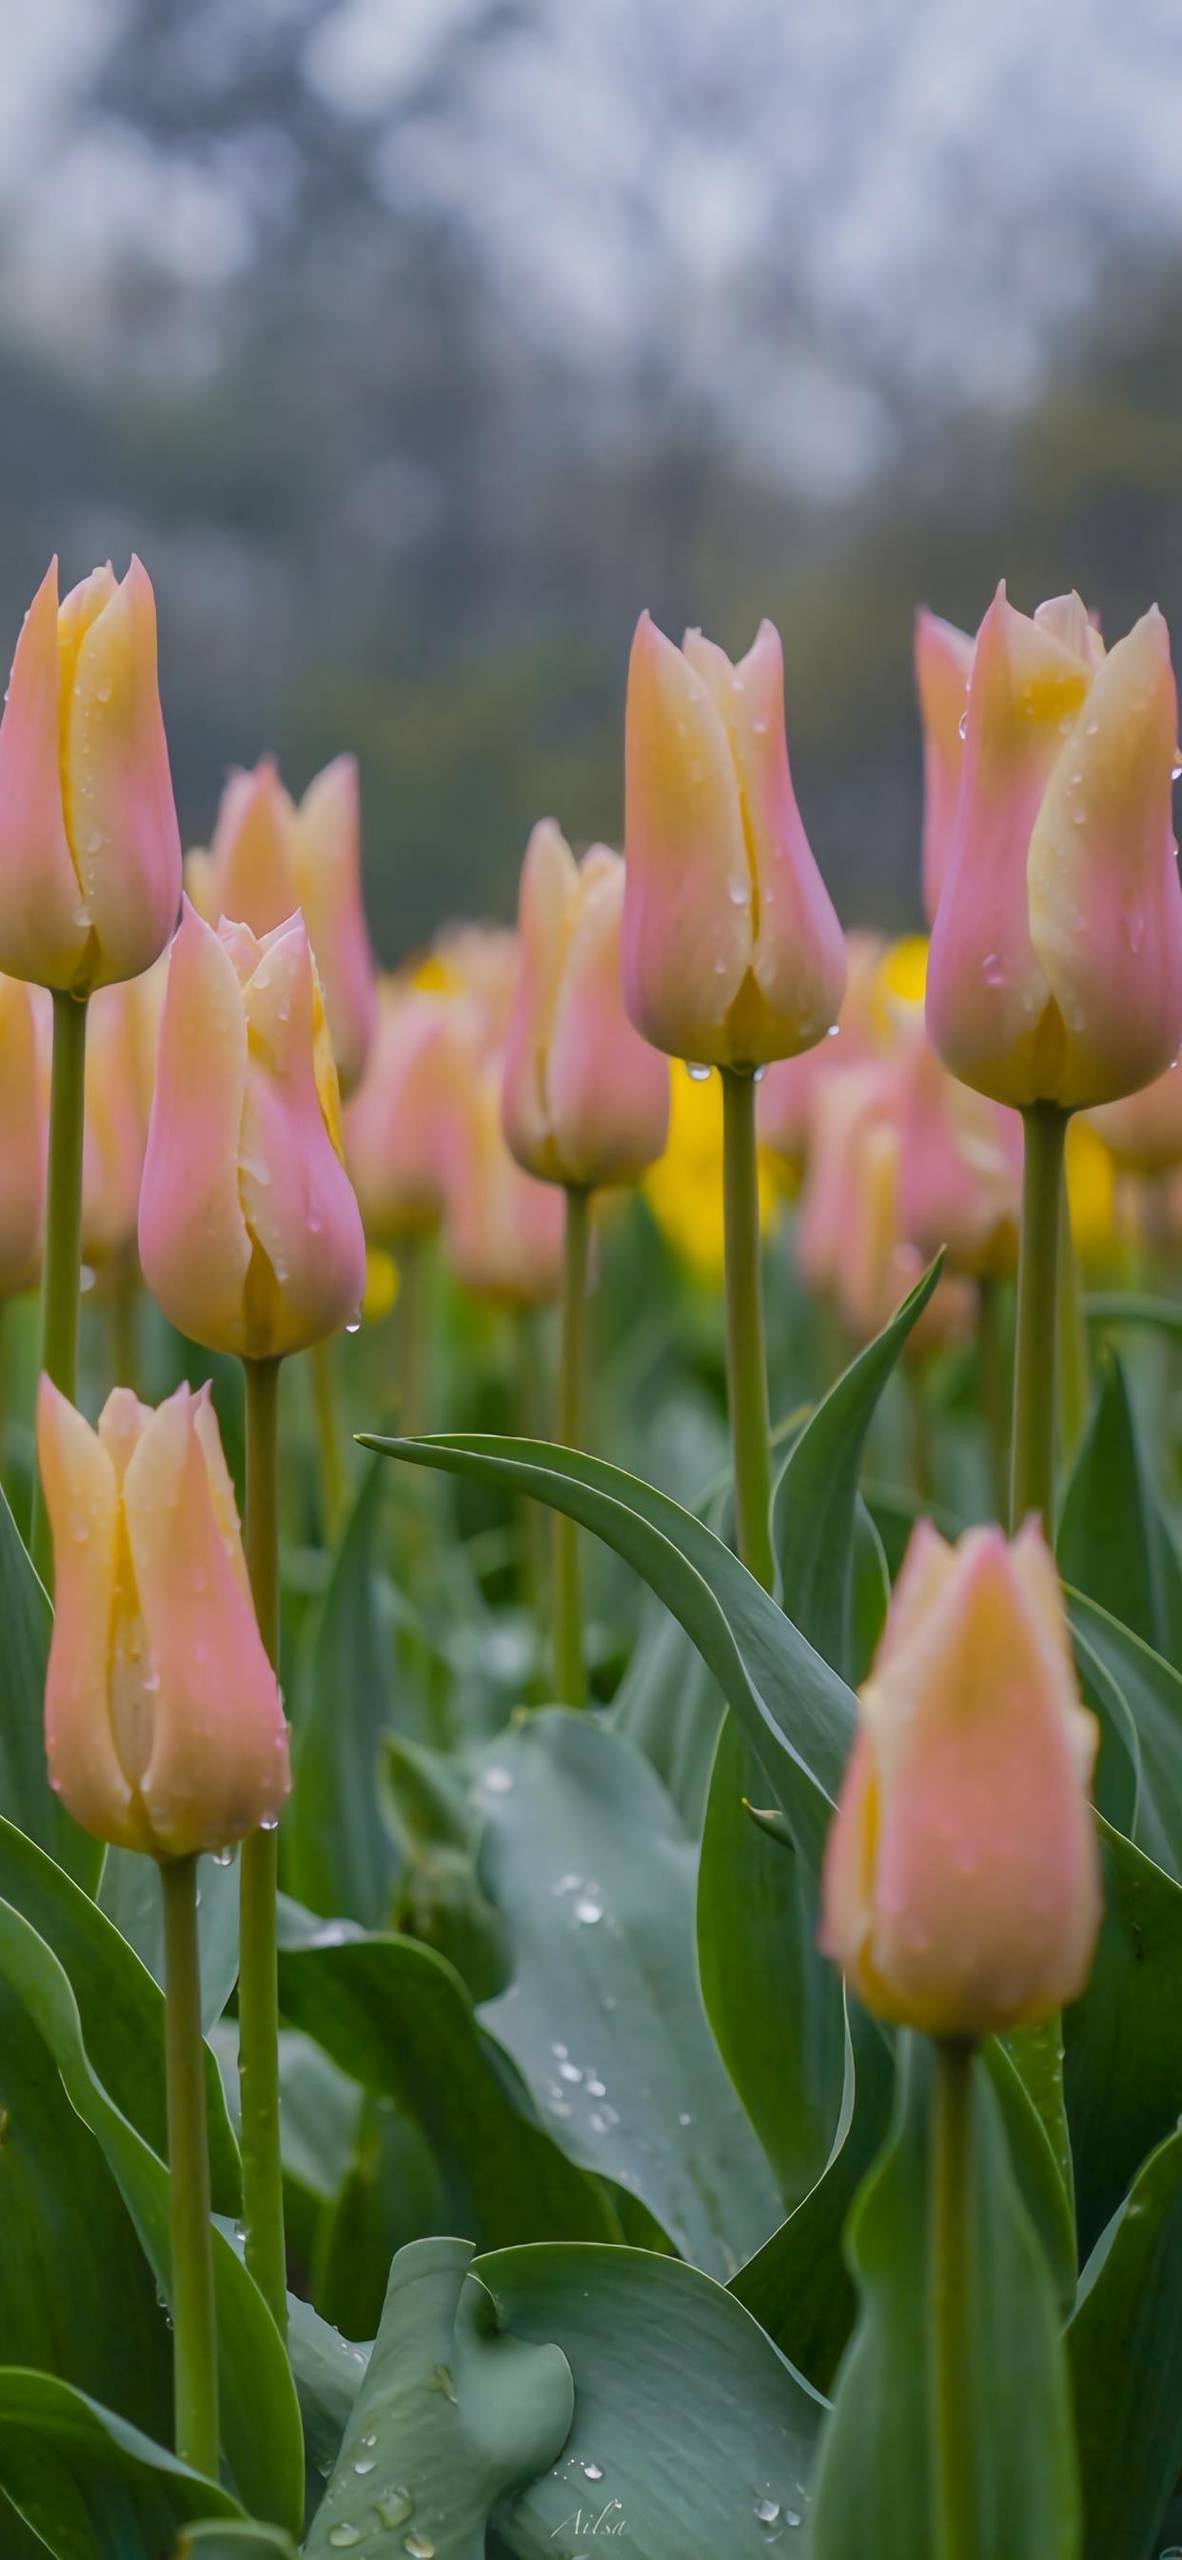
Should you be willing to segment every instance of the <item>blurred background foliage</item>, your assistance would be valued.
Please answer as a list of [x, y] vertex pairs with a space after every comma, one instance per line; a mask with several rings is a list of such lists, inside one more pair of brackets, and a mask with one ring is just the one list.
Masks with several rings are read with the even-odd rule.
[[0, 123], [0, 633], [5, 650], [52, 548], [72, 579], [107, 551], [142, 550], [159, 591], [166, 707], [186, 839], [208, 835], [225, 766], [274, 746], [295, 786], [342, 745], [362, 756], [370, 914], [385, 959], [416, 946], [444, 914], [509, 913], [527, 827], [550, 808], [575, 839], [620, 835], [622, 686], [631, 626], [644, 603], [671, 629], [694, 619], [738, 650], [767, 611], [785, 632], [793, 763], [810, 833], [845, 918], [898, 927], [915, 919], [918, 768], [909, 637], [916, 600], [973, 624], [1002, 572], [1022, 605], [1075, 582], [1116, 630], [1156, 595], [1176, 622], [1182, 611], [1178, 496], [1182, 191], [1173, 139], [1182, 71], [1155, 0], [1079, 0], [1068, 59], [1046, 9], [1003, 0], [975, 30], [957, 0], [847, 0], [833, 13], [733, 0], [374, 0], [48, 0], [32, 25], [8, 27], [9, 98]]

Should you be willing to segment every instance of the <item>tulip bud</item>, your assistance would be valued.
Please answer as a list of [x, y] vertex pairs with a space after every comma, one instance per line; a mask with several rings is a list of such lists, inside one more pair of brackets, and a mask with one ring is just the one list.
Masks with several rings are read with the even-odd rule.
[[845, 982], [845, 956], [840, 928], [810, 851], [792, 787], [784, 728], [782, 652], [777, 632], [765, 620], [749, 653], [737, 666], [695, 631], [678, 650], [644, 614], [637, 628], [629, 671], [626, 718], [626, 885], [622, 950], [625, 1005], [635, 1025], [654, 1045], [682, 1058], [746, 1069], [811, 1048], [837, 1017]]
[[346, 1156], [367, 1235], [377, 1243], [396, 1246], [404, 1237], [436, 1226], [444, 1206], [443, 1121], [450, 1106], [452, 1015], [457, 999], [390, 980], [383, 991], [376, 1037], [362, 1084], [345, 1109], [343, 1123]]
[[1165, 1073], [1134, 1094], [1090, 1112], [1089, 1121], [1122, 1171], [1148, 1176], [1162, 1175], [1182, 1163], [1182, 1076], [1175, 1062]]
[[301, 908], [322, 987], [325, 1009], [342, 1091], [352, 1092], [363, 1071], [378, 1017], [376, 985], [362, 902], [360, 860], [360, 819], [356, 759], [342, 754], [314, 778], [297, 808], [281, 782], [274, 758], [264, 757], [252, 772], [232, 772], [225, 789], [210, 850], [188, 856], [185, 887], [204, 920], [214, 925], [221, 916], [247, 923], [261, 938]]
[[1088, 1789], [1097, 1743], [1096, 1720], [1080, 1705], [1058, 1577], [1037, 1522], [1030, 1520], [1010, 1546], [998, 1528], [972, 1529], [953, 1549], [925, 1522], [914, 1533], [860, 1705], [860, 1724], [826, 1850], [821, 1941], [865, 2005], [878, 2016], [941, 2036], [972, 2039], [1036, 2022], [1079, 1994], [1087, 1976], [1100, 1920], [1098, 1851]]
[[16, 649], [0, 733], [0, 967], [18, 977], [81, 996], [108, 982], [135, 977], [159, 957], [174, 927], [181, 898], [180, 845], [157, 682], [156, 621], [152, 585], [136, 557], [120, 583], [108, 564], [71, 592], [58, 608], [56, 559], [28, 610]]
[[1182, 1039], [1182, 900], [1171, 825], [1171, 777], [1176, 751], [1176, 704], [1166, 625], [1154, 607], [1107, 656], [1077, 597], [1055, 600], [1030, 619], [1011, 608], [1002, 586], [983, 622], [972, 661], [962, 782], [944, 884], [932, 936], [926, 1007], [933, 1040], [953, 1074], [995, 1099], [1025, 1108], [1044, 1101], [1069, 1111], [1129, 1094], [1168, 1066]]
[[520, 971], [506, 1042], [503, 1105], [505, 1135], [520, 1165], [540, 1180], [585, 1187], [630, 1183], [662, 1152], [668, 1129], [669, 1077], [665, 1060], [636, 1032], [624, 1011], [620, 981], [620, 938], [625, 886], [623, 861], [602, 845], [593, 846], [579, 866], [553, 820], [535, 826], [524, 861], [519, 905]]
[[290, 1783], [287, 1735], [277, 1683], [258, 1632], [242, 1550], [234, 1497], [208, 1392], [183, 1386], [154, 1412], [122, 1387], [109, 1396], [96, 1433], [45, 1377], [38, 1398], [38, 1457], [54, 1542], [56, 1605], [46, 1689], [46, 1745], [51, 1783], [79, 1824], [101, 1839], [167, 1860], [219, 1848], [277, 1820]]
[[19, 980], [0, 977], [0, 1301], [34, 1287], [39, 1275], [43, 1232], [47, 1130], [47, 1070], [51, 1032], [49, 1023], [39, 1017], [40, 1004], [51, 1014], [48, 998]]
[[282, 1356], [326, 1337], [357, 1315], [365, 1283], [365, 1247], [359, 1211], [341, 1156], [337, 1081], [320, 992], [302, 919], [298, 915], [260, 939], [245, 925], [223, 921], [215, 933], [187, 903], [173, 948], [162, 1016], [140, 1208], [140, 1260], [146, 1281], [172, 1323], [206, 1347], [256, 1358]]
[[924, 738], [922, 872], [924, 904], [929, 923], [935, 920], [957, 809], [962, 766], [969, 682], [975, 646], [970, 636], [922, 608], [917, 615], [915, 633], [915, 671]]
[[474, 1047], [465, 1058], [462, 1039], [453, 1053], [455, 1070], [442, 1157], [446, 1197], [444, 1243], [450, 1265], [460, 1283], [475, 1296], [506, 1305], [525, 1306], [550, 1302], [559, 1294], [563, 1267], [564, 1203], [560, 1189], [529, 1176], [514, 1159], [504, 1138], [501, 1113], [502, 1062], [495, 1053], [483, 1055]]
[[156, 1040], [169, 967], [164, 958], [140, 978], [98, 991], [91, 1005], [86, 1047], [82, 1219], [82, 1253], [87, 1264], [97, 1267], [113, 1262], [133, 1263], [137, 1245], [138, 1208], [155, 1071]]

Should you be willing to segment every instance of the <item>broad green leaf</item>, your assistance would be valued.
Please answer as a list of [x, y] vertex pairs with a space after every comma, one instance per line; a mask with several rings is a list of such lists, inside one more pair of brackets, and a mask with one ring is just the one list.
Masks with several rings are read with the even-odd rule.
[[555, 2462], [569, 2432], [573, 2409], [571, 2370], [557, 2345], [527, 2343], [498, 2321], [492, 2297], [470, 2271], [473, 2249], [466, 2241], [443, 2238], [421, 2241], [401, 2252], [392, 2269], [382, 2322], [332, 2479], [306, 2544], [307, 2560], [330, 2560], [343, 2549], [393, 2547], [428, 2560], [483, 2560], [487, 2519], [504, 2494]]
[[[303, 2497], [303, 2467], [298, 2408], [286, 2359], [264, 2301], [231, 2246], [215, 2231], [214, 2252], [218, 2312], [223, 2431], [227, 2459], [245, 2505], [268, 2520], [298, 2527]], [[52, 2054], [73, 2107], [97, 2139], [120, 2188], [159, 2286], [167, 2293], [170, 2281], [167, 2169], [148, 2142], [110, 2096], [88, 2054], [78, 2006], [69, 1978], [48, 1944], [10, 1903], [0, 1903], [0, 1975], [23, 2005]], [[95, 1911], [96, 1928], [111, 1926]]]
[[850, 1648], [844, 1673], [853, 1687], [858, 1688], [868, 1673], [883, 1628], [892, 1586], [882, 1537], [861, 1494], [854, 1507], [852, 1580], [850, 1618]]
[[374, 1545], [384, 1517], [382, 1470], [372, 1466], [364, 1479], [343, 1538], [301, 1675], [301, 1708], [295, 1734], [295, 1785], [283, 1828], [283, 1879], [293, 1896], [317, 1914], [345, 1916], [379, 1929], [388, 1922], [396, 1862], [392, 1840], [381, 1813], [377, 1781], [381, 1736], [394, 1721], [392, 1633], [374, 1571]]
[[23, 1544], [5, 1496], [0, 1489], [0, 1620], [5, 1636], [0, 1652], [0, 1815], [29, 1835], [91, 1893], [97, 1888], [104, 1850], [72, 1821], [49, 1786], [44, 1749], [44, 1690], [52, 1617], [51, 1605]]
[[575, 2425], [557, 2460], [496, 2510], [496, 2535], [517, 2560], [571, 2560], [609, 2550], [663, 2560], [765, 2560], [769, 2548], [790, 2552], [806, 2509], [823, 2405], [734, 2297], [693, 2267], [643, 2251], [534, 2247], [479, 2260], [475, 2269], [514, 2337], [561, 2346], [575, 2380]]
[[[943, 2560], [932, 2517], [933, 2431], [929, 2321], [932, 2049], [909, 2037], [901, 2049], [899, 2100], [893, 2132], [854, 2209], [847, 2244], [862, 2303], [859, 2321], [839, 2375], [818, 2476], [811, 2548], [814, 2560], [851, 2560], [865, 2550], [880, 2560]], [[983, 2063], [973, 2064], [969, 2130], [972, 2507], [974, 2560], [1076, 2560], [1080, 2549], [1077, 2484], [1067, 2369], [1055, 2299], [1042, 2250], [1021, 2202], [996, 2101]]]
[[1136, 1634], [1169, 1663], [1182, 1662], [1182, 1567], [1142, 1448], [1121, 1362], [1111, 1353], [1104, 1360], [1100, 1390], [1065, 1493], [1057, 1540], [1057, 1557], [1064, 1580]]
[[692, 1834], [700, 1834], [709, 1792], [711, 1772], [725, 1705], [719, 1687], [699, 1649], [682, 1624], [665, 1607], [648, 1602], [640, 1639], [611, 1708], [612, 1726], [646, 1756]]
[[194, 2472], [157, 2443], [90, 2398], [51, 2375], [9, 2367], [0, 2369], [0, 2488], [50, 2552], [66, 2560], [156, 2560], [173, 2549], [178, 2532], [193, 2518], [235, 2519], [242, 2511], [218, 2484]]
[[555, 1708], [540, 1711], [497, 1749], [504, 1789], [490, 1804], [481, 1857], [482, 1880], [507, 1929], [511, 1968], [510, 1988], [482, 2011], [486, 2024], [513, 2055], [556, 2138], [587, 2170], [613, 2179], [639, 2198], [684, 2256], [716, 2273], [730, 2274], [778, 2219], [778, 2199], [766, 2160], [720, 2063], [702, 2006], [694, 1952], [695, 1853], [650, 1765], [629, 1742], [591, 1717]]
[[1182, 1302], [1171, 1298], [1160, 1298], [1147, 1293], [1099, 1292], [1088, 1296], [1084, 1302], [1084, 1313], [1089, 1325], [1145, 1327], [1170, 1335], [1182, 1334]]
[[1104, 1913], [1097, 1951], [1086, 1991], [1064, 2014], [1065, 2085], [1076, 2167], [1076, 2194], [1082, 2251], [1089, 2252], [1123, 2201], [1145, 2156], [1172, 2132], [1182, 2114], [1182, 2042], [1178, 2030], [1179, 1986], [1182, 1982], [1182, 1889], [1144, 1854], [1102, 1822]]
[[356, 2089], [360, 2104], [351, 2153], [339, 2191], [320, 2217], [311, 2264], [313, 2299], [324, 2317], [354, 2339], [372, 2338], [379, 2324], [390, 2264], [401, 2246], [447, 2228], [453, 2218], [445, 2180], [421, 2130], [390, 2101]]
[[544, 1500], [592, 1529], [632, 1563], [691, 1634], [753, 1744], [774, 1802], [780, 1803], [806, 1860], [817, 1866], [854, 1728], [855, 1704], [847, 1686], [821, 1659], [771, 1598], [711, 1531], [668, 1497], [605, 1462], [549, 1443], [450, 1435], [417, 1441], [367, 1439], [366, 1444], [417, 1465], [506, 1484]]
[[365, 1933], [341, 1922], [319, 1925], [285, 1905], [281, 1924], [280, 1995], [284, 2016], [321, 2044], [340, 2068], [376, 2095], [391, 2098], [421, 2129], [446, 2182], [452, 2213], [465, 2229], [495, 2242], [525, 2236], [600, 2238], [613, 2228], [606, 2200], [538, 2124], [528, 2094], [511, 2065], [481, 2029], [464, 1985], [443, 1959], [408, 1938]]
[[[1177, 1880], [1182, 1880], [1182, 1678], [1158, 1653], [1091, 1599], [1069, 1591], [1068, 1610], [1086, 1684], [1089, 1665], [1097, 1663], [1124, 1706], [1133, 1733], [1137, 1783], [1133, 1835], [1138, 1845]], [[1103, 1715], [1105, 1699], [1093, 1697]]]
[[[224, 1864], [208, 1856], [200, 1864], [198, 1923], [201, 1958], [202, 2016], [207, 2033], [222, 2015], [237, 1979], [239, 1878], [237, 1859]], [[162, 1901], [158, 1872], [154, 1860], [129, 1850], [108, 1849], [97, 1896], [102, 1908], [162, 1987], [164, 1979]]]
[[1101, 2238], [1082, 2276], [1078, 2303], [1068, 2333], [1084, 2501], [1086, 2560], [1147, 2560], [1158, 2548], [1158, 2525], [1182, 2468], [1182, 2392], [1182, 2132], [1173, 2132], [1142, 2167], [1128, 2197]]
[[[392, 1923], [440, 1954], [457, 1969], [476, 2002], [493, 1997], [504, 1985], [506, 1970], [502, 1928], [477, 1879], [477, 1860], [486, 1755], [465, 1751], [449, 1756], [399, 1735], [386, 1736], [381, 1760], [383, 1808], [398, 1850], [399, 1878]], [[495, 1790], [496, 1759], [488, 1757]]]
[[287, 2534], [252, 2521], [201, 2524], [183, 2531], [176, 2549], [175, 2560], [299, 2560], [295, 2545]]
[[304, 2300], [288, 2292], [288, 2351], [302, 2418], [306, 2464], [306, 2521], [316, 2512], [339, 2452], [340, 2444], [367, 2367], [371, 2347], [347, 2341]]

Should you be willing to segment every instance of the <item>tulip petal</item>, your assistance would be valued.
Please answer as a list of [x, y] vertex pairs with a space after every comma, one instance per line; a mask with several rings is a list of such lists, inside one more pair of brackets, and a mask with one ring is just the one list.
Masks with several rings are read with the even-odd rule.
[[669, 1113], [669, 1071], [666, 1058], [636, 1031], [623, 1009], [620, 954], [625, 878], [621, 857], [598, 845], [587, 852], [578, 875], [576, 914], [557, 991], [546, 1070], [547, 1113], [558, 1141], [563, 1179], [596, 1187], [634, 1182], [661, 1152], [667, 1136]]
[[[262, 940], [254, 966], [242, 987], [250, 1060], [243, 1105], [240, 1148], [240, 1191], [247, 1229], [266, 1269], [253, 1268], [245, 1311], [248, 1355], [267, 1356], [289, 1353], [335, 1332], [359, 1312], [365, 1281], [365, 1240], [353, 1188], [327, 1125], [313, 1056], [317, 992], [307, 935], [298, 916]], [[238, 934], [233, 951], [237, 966], [243, 966], [245, 940]]]
[[160, 1027], [156, 1084], [150, 1118], [139, 1214], [140, 1259], [147, 1283], [175, 1325], [193, 1340], [240, 1353], [246, 1349], [243, 1299], [253, 1247], [239, 1193], [238, 1157], [247, 1079], [247, 1036], [243, 1001], [234, 963], [219, 937], [186, 902], [181, 927], [173, 944]]
[[161, 954], [175, 926], [181, 899], [181, 850], [157, 680], [156, 615], [151, 583], [135, 556], [123, 582], [106, 595], [97, 614], [82, 620], [63, 734], [64, 792], [70, 843], [97, 944], [88, 984], [138, 977]]
[[1171, 824], [1171, 778], [1178, 714], [1166, 625], [1155, 607], [1113, 649], [1096, 672], [1084, 714], [1058, 755], [1030, 839], [1028, 872], [1031, 942], [1063, 1022], [1063, 1048], [1058, 1081], [1047, 1096], [1075, 1107], [1111, 1100], [1129, 1093], [1169, 1067], [1182, 1040], [1182, 897]]
[[343, 1094], [350, 1093], [359, 1083], [377, 1028], [377, 986], [362, 897], [358, 774], [355, 756], [344, 754], [331, 761], [310, 783], [295, 814], [295, 868], [298, 896], [323, 989], [328, 1023]]
[[248, 925], [256, 936], [264, 936], [286, 921], [301, 902], [295, 867], [294, 812], [273, 758], [265, 756], [252, 771], [232, 771], [223, 793], [210, 852], [217, 899], [216, 915]]
[[519, 967], [506, 1037], [503, 1101], [505, 1133], [515, 1157], [536, 1178], [561, 1181], [565, 1175], [548, 1088], [549, 1061], [560, 983], [573, 935], [579, 904], [579, 867], [555, 820], [543, 818], [532, 830], [522, 867], [518, 911]]
[[727, 1019], [754, 959], [750, 869], [736, 777], [727, 732], [703, 672], [703, 652], [685, 656], [644, 614], [638, 623], [629, 666], [626, 715], [626, 890], [622, 956], [625, 1002], [634, 1025], [657, 1047], [677, 1056], [714, 1064], [732, 1059]]
[[929, 923], [934, 919], [946, 868], [960, 785], [968, 694], [974, 651], [972, 637], [921, 607], [915, 625], [915, 675], [924, 736], [922, 872], [924, 904]]
[[90, 923], [65, 829], [59, 745], [59, 680], [57, 563], [54, 559], [29, 608], [17, 643], [0, 732], [0, 966], [14, 976], [67, 990], [75, 985], [90, 939]]
[[38, 1389], [37, 1430], [39, 1468], [54, 1540], [56, 1601], [45, 1697], [46, 1747], [50, 1782], [76, 1820], [87, 1830], [118, 1845], [149, 1851], [153, 1843], [143, 1807], [118, 1758], [109, 1712], [110, 1645], [119, 1529], [119, 1500], [115, 1466], [95, 1432], [45, 1376]]
[[345, 1154], [367, 1233], [379, 1243], [391, 1244], [436, 1224], [444, 1206], [443, 1155], [451, 1089], [449, 1058], [451, 998], [414, 988], [391, 994], [381, 1007], [376, 1038], [362, 1084], [344, 1109]]
[[42, 1240], [45, 1184], [46, 1113], [36, 1009], [41, 992], [18, 980], [0, 976], [0, 1300], [28, 1289], [37, 1280]]

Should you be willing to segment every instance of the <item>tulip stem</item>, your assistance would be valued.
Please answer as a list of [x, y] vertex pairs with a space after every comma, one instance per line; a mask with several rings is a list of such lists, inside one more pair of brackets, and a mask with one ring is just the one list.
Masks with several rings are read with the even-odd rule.
[[128, 1258], [115, 1275], [107, 1308], [108, 1343], [112, 1385], [129, 1387], [138, 1392], [139, 1378], [138, 1273], [134, 1258]]
[[989, 1467], [989, 1486], [994, 1515], [1000, 1521], [1007, 1519], [1009, 1503], [1009, 1445], [1010, 1431], [1008, 1366], [1003, 1342], [1001, 1284], [993, 1275], [981, 1279], [977, 1340], [980, 1396], [984, 1419]]
[[[41, 1307], [40, 1368], [72, 1402], [76, 1386], [79, 1294], [85, 1061], [87, 1002], [55, 989], [53, 997], [53, 1032], [45, 1239]], [[52, 1543], [39, 1481], [34, 1479], [30, 1552], [44, 1583], [49, 1584], [52, 1568]]]
[[966, 2043], [940, 2039], [935, 2050], [930, 2283], [932, 2374], [934, 2430], [933, 2461], [934, 2533], [933, 2560], [979, 2560], [971, 2358], [972, 2276], [970, 2224], [970, 2159], [974, 2047]]
[[427, 1259], [431, 1243], [427, 1230], [408, 1232], [397, 1251], [399, 1286], [395, 1307], [398, 1377], [399, 1433], [414, 1438], [424, 1430], [430, 1402], [425, 1390], [427, 1295]]
[[771, 1532], [771, 1450], [762, 1283], [754, 1075], [725, 1067], [721, 1071], [724, 1112], [724, 1204], [726, 1357], [733, 1457], [735, 1512], [739, 1556], [754, 1576], [771, 1591], [775, 1574]]
[[318, 1340], [308, 1352], [315, 1417], [322, 1535], [326, 1546], [334, 1546], [347, 1508], [347, 1483], [339, 1421], [333, 1337]]
[[[564, 1262], [556, 1426], [556, 1440], [576, 1450], [583, 1445], [585, 1426], [588, 1285], [591, 1211], [589, 1190], [572, 1185], [566, 1187]], [[557, 1699], [575, 1708], [586, 1704], [587, 1687], [581, 1593], [580, 1558], [577, 1523], [560, 1512], [553, 1513], [553, 1629], [555, 1684]]]
[[197, 1914], [197, 1857], [161, 1862], [166, 2005], [165, 2016], [167, 2116], [170, 2181], [171, 2292], [174, 2346], [175, 2451], [180, 2459], [208, 2477], [217, 2479], [219, 2462], [217, 2327], [211, 2240], [209, 2173]]
[[1024, 1169], [1015, 1362], [1010, 1514], [1010, 1531], [1015, 1534], [1030, 1513], [1038, 1514], [1049, 1542], [1054, 1537], [1056, 1419], [1058, 1396], [1058, 1281], [1064, 1153], [1068, 1116], [1057, 1105], [1040, 1103], [1024, 1111]]
[[[240, 1946], [238, 1996], [241, 2141], [246, 2262], [284, 2335], [287, 2317], [286, 2259], [280, 2141], [276, 1911], [278, 1859], [276, 1831], [259, 1830], [243, 1840], [240, 1871]], [[278, 1359], [244, 1361], [246, 1400], [246, 1485], [244, 1545], [260, 1634], [272, 1664], [279, 1669], [278, 1487]]]

